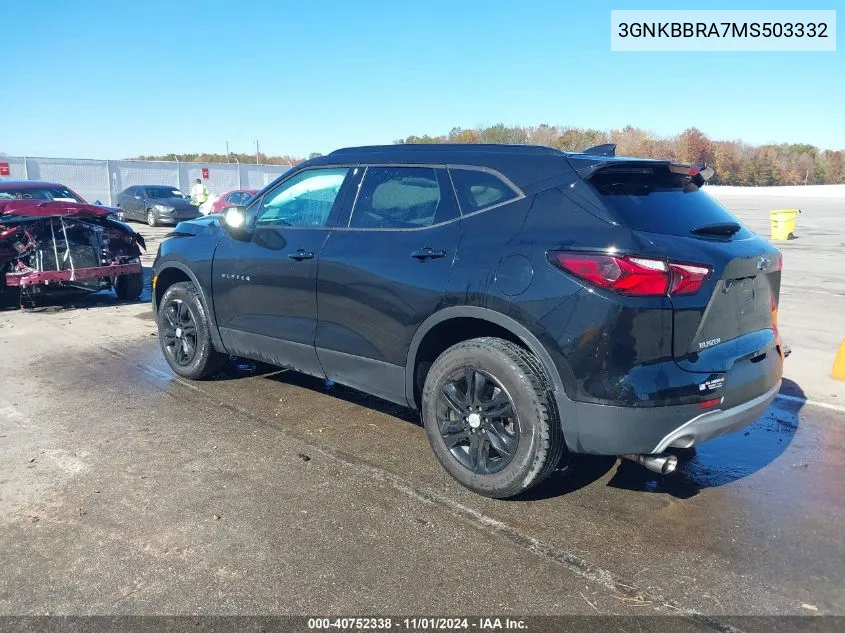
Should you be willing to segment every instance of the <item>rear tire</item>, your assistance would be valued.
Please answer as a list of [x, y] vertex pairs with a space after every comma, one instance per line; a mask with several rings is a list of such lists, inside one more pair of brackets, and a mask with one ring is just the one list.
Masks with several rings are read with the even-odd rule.
[[124, 301], [130, 301], [137, 300], [141, 295], [143, 291], [143, 277], [142, 273], [135, 273], [133, 274], [118, 276], [115, 285], [115, 292], [119, 300]]
[[154, 210], [148, 210], [147, 212], [146, 219], [148, 226], [153, 227], [157, 227], [157, 221]]
[[496, 338], [486, 337], [466, 341], [449, 348], [435, 360], [426, 378], [422, 396], [422, 418], [433, 451], [445, 469], [461, 484], [479, 494], [496, 498], [507, 498], [520, 494], [544, 480], [560, 463], [565, 451], [559, 416], [549, 382], [538, 360], [526, 350], [511, 342]]
[[171, 285], [165, 292], [160, 303], [157, 316], [159, 340], [165, 358], [173, 371], [182, 377], [197, 380], [209, 377], [218, 371], [225, 363], [227, 357], [214, 349], [211, 337], [211, 325], [196, 287], [190, 282], [182, 282]]

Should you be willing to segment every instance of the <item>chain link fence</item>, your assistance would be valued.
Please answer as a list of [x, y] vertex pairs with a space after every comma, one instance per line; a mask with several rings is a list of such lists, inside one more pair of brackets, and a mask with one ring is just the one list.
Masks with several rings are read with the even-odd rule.
[[[40, 180], [64, 184], [75, 191], [88, 201], [111, 205], [119, 192], [127, 187], [135, 185], [164, 185], [176, 187], [187, 194], [193, 182], [198, 178], [202, 179], [211, 194], [218, 195], [237, 189], [260, 189], [288, 170], [289, 166], [228, 163], [191, 163], [174, 161], [98, 160], [63, 158], [20, 157], [0, 155], [0, 163], [4, 168], [0, 180]], [[4, 163], [8, 165], [8, 176], [6, 171]], [[208, 170], [206, 179], [203, 170]]]

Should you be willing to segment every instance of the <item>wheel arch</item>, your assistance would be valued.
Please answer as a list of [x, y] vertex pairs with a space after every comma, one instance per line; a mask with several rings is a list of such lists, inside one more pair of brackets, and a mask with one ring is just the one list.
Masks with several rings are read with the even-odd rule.
[[208, 299], [204, 286], [199, 281], [196, 275], [189, 267], [178, 261], [164, 263], [159, 270], [154, 272], [154, 285], [151, 298], [154, 315], [157, 317], [159, 304], [168, 287], [180, 282], [189, 281], [196, 287], [205, 311], [209, 318], [209, 323], [212, 341], [216, 350], [225, 353], [225, 348], [220, 337], [212, 304]]
[[[427, 318], [418, 328], [411, 341], [406, 366], [406, 398], [410, 406], [419, 410], [420, 383], [427, 372], [427, 368], [420, 365], [431, 360], [426, 357], [426, 349], [438, 349], [442, 351], [452, 345], [468, 338], [493, 335], [509, 340], [525, 348], [539, 360], [552, 384], [554, 397], [558, 407], [565, 440], [570, 449], [576, 445], [577, 435], [577, 427], [574, 409], [565, 391], [559, 370], [543, 345], [527, 328], [512, 318], [490, 309], [476, 306], [453, 306], [439, 311]], [[485, 323], [485, 329], [473, 331], [472, 335], [453, 340], [447, 337], [444, 341], [431, 341], [451, 325], [467, 320]]]

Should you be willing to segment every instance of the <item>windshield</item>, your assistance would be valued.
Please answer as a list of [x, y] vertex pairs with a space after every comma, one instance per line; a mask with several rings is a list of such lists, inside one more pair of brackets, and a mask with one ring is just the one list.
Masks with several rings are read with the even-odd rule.
[[75, 194], [69, 189], [65, 187], [55, 186], [46, 186], [42, 187], [0, 188], [0, 200], [11, 200], [29, 199], [50, 201], [73, 202], [84, 203], [85, 201]]
[[148, 198], [156, 199], [179, 198], [187, 198], [180, 190], [169, 187], [148, 187], [144, 189]]

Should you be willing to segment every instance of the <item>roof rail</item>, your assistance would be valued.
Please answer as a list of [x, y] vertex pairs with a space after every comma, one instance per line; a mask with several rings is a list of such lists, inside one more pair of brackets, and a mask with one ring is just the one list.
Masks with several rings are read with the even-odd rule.
[[602, 144], [591, 147], [583, 151], [583, 154], [606, 156], [616, 156], [616, 144], [610, 144]]

